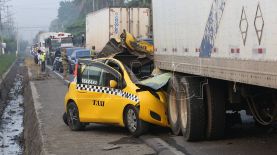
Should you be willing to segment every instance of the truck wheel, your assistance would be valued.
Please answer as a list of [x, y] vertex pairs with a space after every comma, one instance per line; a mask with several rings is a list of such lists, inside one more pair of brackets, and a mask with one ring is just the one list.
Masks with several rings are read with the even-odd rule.
[[69, 102], [67, 106], [67, 120], [69, 128], [73, 131], [78, 131], [84, 128], [84, 125], [80, 122], [79, 117], [79, 113], [78, 108], [74, 102]]
[[208, 84], [206, 85], [205, 86], [205, 92], [204, 97], [207, 107], [207, 136], [206, 134], [207, 139], [218, 139], [223, 137], [224, 136], [225, 124], [225, 109], [226, 95], [224, 89], [224, 83], [218, 80], [209, 80]]
[[187, 77], [182, 77], [180, 83], [180, 88], [179, 97], [180, 105], [179, 109], [180, 117], [180, 124], [184, 139], [188, 141], [195, 141], [204, 139], [205, 135], [205, 129], [206, 121], [205, 116], [206, 116], [204, 103], [202, 95], [201, 84], [201, 79], [196, 78], [198, 77], [193, 78]]
[[144, 122], [144, 121], [139, 119], [139, 110], [135, 107], [131, 105], [128, 105], [124, 111], [124, 120], [125, 126], [134, 137], [138, 137], [139, 136], [146, 132], [148, 128], [148, 123]]
[[178, 112], [179, 106], [178, 98], [179, 92], [179, 88], [177, 78], [173, 76], [170, 80], [169, 83], [167, 91], [168, 93], [167, 99], [168, 107], [168, 118], [172, 132], [175, 135], [180, 135], [181, 133], [180, 121], [179, 110]]

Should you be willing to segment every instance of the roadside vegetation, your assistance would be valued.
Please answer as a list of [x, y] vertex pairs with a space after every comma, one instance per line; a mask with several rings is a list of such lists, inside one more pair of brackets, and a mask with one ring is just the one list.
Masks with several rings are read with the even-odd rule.
[[0, 77], [5, 73], [15, 60], [16, 59], [16, 55], [13, 53], [11, 54], [0, 55]]

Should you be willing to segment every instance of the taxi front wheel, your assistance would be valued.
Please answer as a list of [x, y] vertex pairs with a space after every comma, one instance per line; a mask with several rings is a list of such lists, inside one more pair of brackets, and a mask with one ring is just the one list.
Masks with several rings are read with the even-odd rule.
[[70, 102], [69, 104], [68, 102], [67, 109], [67, 122], [70, 129], [74, 131], [78, 131], [84, 128], [84, 127], [83, 123], [80, 122], [79, 117], [79, 113], [78, 108], [74, 102]]
[[148, 127], [148, 123], [144, 121], [139, 119], [139, 112], [138, 108], [135, 107], [131, 105], [127, 107], [126, 108], [124, 112], [124, 121], [125, 125], [129, 131], [133, 136], [137, 137], [141, 135], [147, 131]]

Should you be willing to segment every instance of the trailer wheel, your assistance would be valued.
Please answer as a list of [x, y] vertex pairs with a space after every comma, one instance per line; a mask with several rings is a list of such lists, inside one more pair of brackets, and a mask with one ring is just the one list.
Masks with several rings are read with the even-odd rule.
[[193, 78], [189, 77], [183, 77], [180, 82], [180, 93], [179, 91], [180, 97], [179, 95], [180, 106], [179, 110], [180, 116], [180, 124], [184, 139], [188, 141], [195, 141], [204, 139], [205, 135], [205, 129], [206, 121], [205, 116], [206, 116], [204, 103], [203, 98], [201, 94], [202, 90], [201, 81], [203, 79], [197, 77]]
[[173, 76], [170, 80], [169, 83], [167, 91], [168, 93], [167, 99], [168, 107], [168, 118], [172, 132], [175, 135], [179, 135], [181, 134], [180, 119], [179, 113], [178, 108], [179, 110], [179, 104], [178, 100], [179, 90], [177, 78]]
[[205, 85], [205, 91], [204, 98], [206, 103], [207, 111], [207, 130], [206, 135], [207, 139], [218, 139], [223, 137], [224, 136], [225, 124], [225, 113], [226, 95], [224, 89], [224, 83], [218, 80], [211, 80], [213, 79], [209, 80], [207, 85]]

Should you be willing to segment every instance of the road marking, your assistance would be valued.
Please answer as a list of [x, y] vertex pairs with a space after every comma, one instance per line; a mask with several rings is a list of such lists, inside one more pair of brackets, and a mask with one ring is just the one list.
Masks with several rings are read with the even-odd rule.
[[65, 82], [65, 84], [69, 84], [71, 82], [68, 80], [64, 80], [63, 76], [57, 72], [56, 71], [52, 71], [51, 67], [47, 65], [46, 67], [51, 71], [55, 73], [59, 78]]

